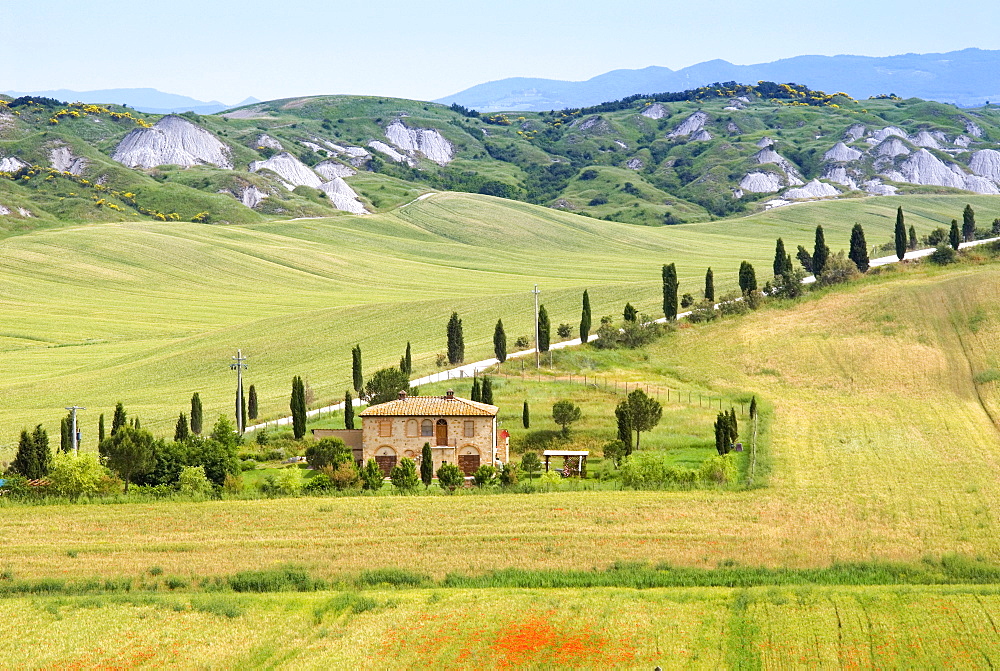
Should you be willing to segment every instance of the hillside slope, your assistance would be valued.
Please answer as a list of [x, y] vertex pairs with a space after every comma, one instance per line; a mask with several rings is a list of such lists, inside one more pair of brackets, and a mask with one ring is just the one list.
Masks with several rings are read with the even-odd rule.
[[[387, 214], [223, 227], [177, 222], [87, 224], [30, 232], [0, 240], [0, 320], [7, 325], [0, 337], [0, 364], [6, 372], [0, 390], [6, 400], [0, 411], [0, 444], [12, 445], [21, 427], [41, 422], [54, 427], [70, 402], [88, 407], [84, 445], [93, 446], [96, 417], [122, 400], [150, 429], [167, 432], [193, 392], [200, 390], [208, 418], [229, 412], [232, 381], [227, 361], [238, 347], [251, 357], [247, 382], [256, 384], [264, 419], [287, 413], [288, 384], [293, 374], [306, 377], [320, 404], [340, 399], [350, 384], [350, 347], [362, 344], [367, 375], [379, 367], [395, 365], [410, 340], [417, 375], [435, 371], [435, 358], [444, 348], [446, 315], [459, 310], [465, 323], [466, 355], [470, 361], [490, 356], [495, 321], [502, 317], [511, 341], [532, 331], [531, 287], [537, 283], [554, 325], [579, 323], [581, 291], [589, 288], [594, 315], [619, 314], [626, 300], [651, 316], [661, 311], [660, 269], [663, 263], [677, 262], [683, 293], [701, 294], [706, 266], [712, 266], [719, 295], [735, 286], [737, 269], [744, 259], [756, 264], [762, 282], [771, 264], [775, 238], [782, 236], [789, 249], [812, 244], [814, 227], [821, 222], [833, 250], [846, 248], [853, 222], [864, 224], [871, 245], [890, 241], [896, 206], [902, 204], [920, 236], [961, 214], [967, 198], [936, 196], [822, 202], [782, 208], [741, 220], [644, 229], [486, 196], [442, 193]], [[991, 198], [970, 199], [982, 218], [990, 215]]]
[[323, 96], [257, 103], [218, 115], [149, 116], [121, 108], [23, 99], [0, 102], [0, 207], [0, 232], [75, 221], [119, 221], [139, 218], [245, 224], [269, 219], [383, 212], [402, 205], [429, 191], [464, 191], [535, 203], [600, 219], [643, 225], [687, 223], [761, 210], [799, 200], [916, 193], [1000, 193], [1000, 111], [992, 107], [970, 110], [918, 100], [879, 99], [860, 102], [799, 87], [764, 83], [754, 87], [718, 86], [649, 98], [637, 96], [591, 108], [539, 114], [481, 115], [462, 108], [388, 98]]

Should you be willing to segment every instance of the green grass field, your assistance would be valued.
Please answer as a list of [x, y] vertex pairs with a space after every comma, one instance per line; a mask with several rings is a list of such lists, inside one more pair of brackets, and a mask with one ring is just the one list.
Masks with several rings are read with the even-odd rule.
[[444, 325], [452, 309], [463, 316], [468, 360], [491, 356], [493, 324], [503, 317], [510, 340], [532, 331], [531, 287], [538, 282], [553, 323], [578, 324], [580, 292], [589, 287], [595, 316], [619, 313], [626, 300], [652, 315], [658, 313], [660, 265], [677, 262], [683, 291], [698, 294], [706, 266], [713, 266], [719, 293], [734, 285], [740, 260], [752, 260], [763, 279], [770, 267], [775, 237], [811, 247], [814, 225], [823, 222], [832, 249], [845, 247], [851, 225], [864, 223], [871, 244], [889, 240], [895, 207], [901, 203], [921, 235], [958, 215], [968, 199], [985, 221], [999, 205], [995, 198], [939, 196], [868, 199], [797, 205], [749, 218], [673, 227], [649, 228], [600, 221], [515, 202], [470, 195], [440, 194], [388, 214], [222, 227], [183, 223], [92, 224], [34, 231], [0, 241], [0, 310], [5, 326], [0, 335], [4, 406], [0, 411], [0, 444], [13, 445], [21, 428], [41, 422], [54, 431], [66, 405], [80, 404], [85, 449], [95, 447], [97, 417], [120, 401], [149, 428], [167, 434], [193, 392], [200, 391], [209, 419], [229, 410], [234, 383], [227, 363], [238, 347], [251, 357], [247, 384], [256, 384], [264, 418], [286, 415], [291, 376], [303, 375], [320, 403], [339, 399], [348, 385], [351, 345], [361, 343], [366, 372], [397, 363], [407, 341], [413, 342], [416, 373], [432, 372], [436, 354], [444, 350]]
[[[799, 665], [988, 667], [997, 664], [997, 586], [808, 586], [794, 582], [750, 589], [593, 587], [569, 590], [513, 587], [368, 590], [346, 597], [333, 593], [256, 595], [187, 591], [197, 578], [294, 563], [327, 580], [380, 568], [414, 570], [441, 582], [449, 574], [480, 576], [505, 568], [548, 571], [605, 570], [620, 561], [712, 569], [734, 565], [806, 569], [854, 561], [921, 562], [923, 558], [957, 555], [1000, 564], [996, 510], [1000, 505], [1000, 354], [999, 265], [988, 263], [946, 269], [911, 264], [793, 304], [777, 302], [743, 317], [678, 329], [644, 351], [608, 353], [579, 349], [554, 356], [555, 369], [733, 398], [756, 393], [769, 415], [768, 448], [760, 464], [764, 488], [668, 492], [569, 491], [516, 495], [338, 497], [94, 505], [0, 505], [3, 575], [29, 580], [149, 575], [152, 567], [178, 580], [174, 593], [160, 585], [126, 595], [2, 597], [4, 656], [13, 665], [206, 664], [222, 666], [381, 666], [386, 658], [404, 666], [745, 667]], [[149, 425], [165, 428], [189, 397], [191, 376], [211, 376], [202, 396], [221, 412], [233, 381], [225, 364], [237, 345], [254, 357], [251, 373], [271, 414], [284, 406], [284, 379], [297, 371], [328, 371], [307, 376], [320, 397], [338, 398], [347, 379], [349, 335], [363, 329], [367, 367], [395, 364], [408, 337], [416, 344], [418, 371], [429, 371], [450, 309], [463, 311], [470, 359], [488, 355], [493, 321], [502, 315], [511, 338], [530, 322], [530, 295], [513, 290], [540, 281], [554, 322], [574, 322], [580, 288], [590, 286], [596, 313], [618, 311], [626, 298], [651, 313], [657, 304], [659, 263], [678, 260], [684, 290], [712, 263], [719, 284], [731, 281], [739, 258], [769, 267], [774, 236], [809, 245], [814, 222], [822, 219], [834, 250], [855, 220], [864, 222], [872, 243], [891, 229], [895, 200], [796, 206], [741, 221], [655, 229], [615, 226], [521, 205], [489, 213], [497, 200], [449, 195], [423, 201], [391, 216], [223, 228], [114, 225], [32, 233], [3, 242], [4, 273], [17, 278], [3, 304], [18, 328], [5, 336], [7, 423], [26, 422], [62, 393], [93, 394], [77, 403], [110, 406], [119, 397]], [[576, 384], [513, 380], [498, 383], [505, 421], [516, 424], [522, 397], [532, 399], [539, 429], [550, 429], [542, 409], [555, 396], [570, 395], [587, 408], [577, 438], [597, 444], [611, 428], [596, 421], [603, 393]], [[661, 447], [710, 435], [711, 412], [678, 406], [651, 441]], [[930, 197], [901, 200], [921, 233], [959, 209], [955, 198]], [[60, 631], [52, 647], [22, 632]], [[85, 346], [75, 339], [105, 328], [104, 341]], [[504, 244], [508, 227], [534, 242]], [[460, 224], [474, 210], [485, 222], [474, 230]], [[549, 250], [546, 268], [527, 263], [540, 250]], [[32, 258], [51, 260], [43, 271], [27, 272]], [[81, 297], [75, 290], [89, 281], [102, 289]], [[74, 295], [86, 306], [75, 319]], [[985, 213], [994, 200], [973, 203]]]
[[195, 665], [211, 668], [386, 668], [387, 664], [400, 668], [765, 668], [799, 666], [870, 668], [988, 668], [1000, 661], [1000, 640], [992, 623], [1000, 619], [1000, 593], [992, 587], [763, 588], [739, 590], [721, 588], [548, 590], [504, 589], [501, 596], [482, 590], [403, 590], [302, 594], [161, 594], [94, 597], [43, 597], [0, 600], [0, 652], [8, 666], [24, 668], [72, 667], [77, 668]]

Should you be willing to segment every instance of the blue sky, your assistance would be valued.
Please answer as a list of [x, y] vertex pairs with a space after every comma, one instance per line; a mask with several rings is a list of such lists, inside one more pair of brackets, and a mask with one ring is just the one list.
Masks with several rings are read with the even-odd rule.
[[517, 76], [580, 80], [614, 69], [659, 65], [675, 69], [717, 57], [740, 65], [806, 54], [884, 55], [949, 51], [970, 47], [1000, 49], [1000, 3], [976, 0], [962, 6], [938, 1], [862, 0], [816, 3], [789, 0], [688, 2], [635, 0], [554, 2], [515, 0], [494, 3], [447, 0], [408, 1], [204, 0], [73, 0], [0, 0], [0, 29], [5, 57], [0, 73], [0, 90], [88, 89], [146, 87], [234, 104], [250, 95], [263, 99], [326, 93], [363, 93], [432, 100], [485, 81]]

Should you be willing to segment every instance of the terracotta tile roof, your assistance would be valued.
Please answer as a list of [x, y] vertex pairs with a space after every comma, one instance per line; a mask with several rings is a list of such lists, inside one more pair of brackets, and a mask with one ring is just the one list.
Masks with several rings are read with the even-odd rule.
[[360, 413], [360, 417], [381, 416], [496, 416], [498, 412], [498, 407], [457, 397], [425, 396], [410, 396], [406, 398], [368, 407]]

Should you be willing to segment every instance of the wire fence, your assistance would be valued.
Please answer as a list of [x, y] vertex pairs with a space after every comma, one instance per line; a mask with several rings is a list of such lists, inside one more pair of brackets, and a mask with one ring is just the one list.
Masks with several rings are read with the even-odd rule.
[[607, 376], [582, 374], [582, 375], [542, 373], [542, 369], [537, 369], [532, 373], [531, 369], [511, 371], [500, 365], [482, 373], [486, 375], [492, 375], [507, 380], [522, 380], [540, 382], [558, 382], [581, 385], [610, 393], [626, 395], [639, 388], [649, 396], [661, 402], [683, 404], [722, 411], [728, 407], [734, 408], [739, 407], [741, 416], [746, 416], [747, 404], [743, 402], [733, 402], [725, 397], [706, 394], [700, 391], [676, 389], [656, 384], [623, 380]]

